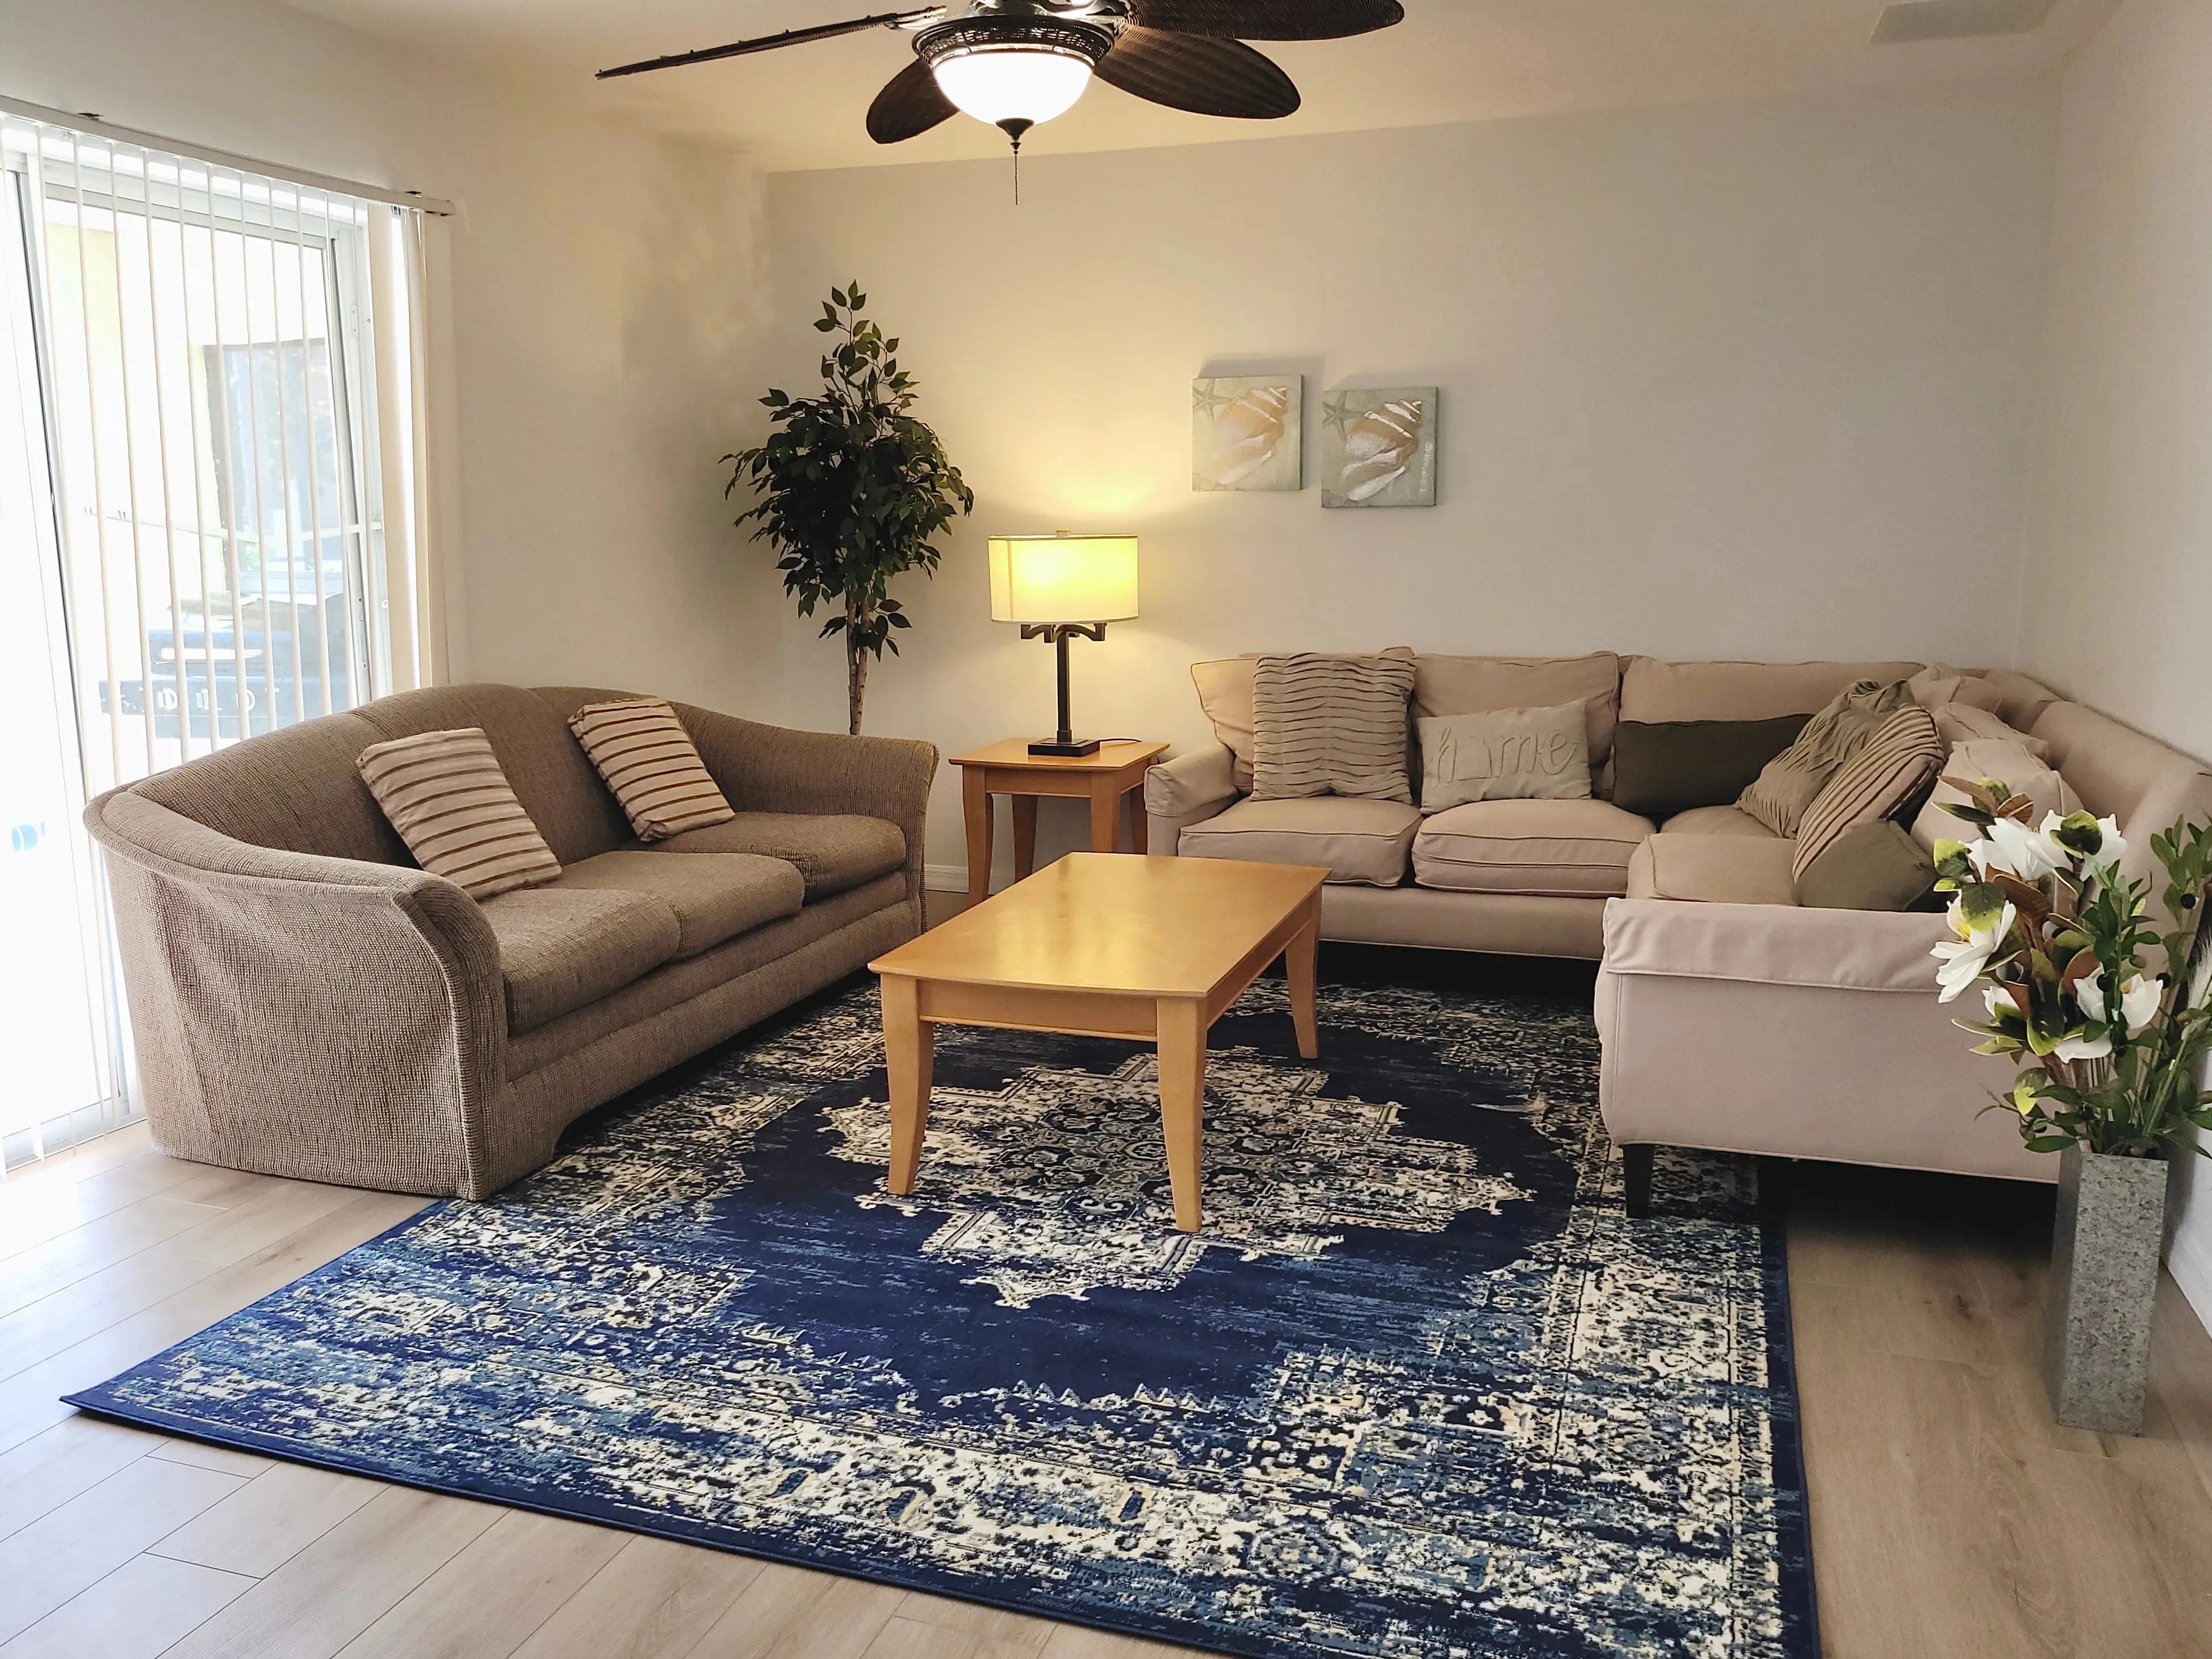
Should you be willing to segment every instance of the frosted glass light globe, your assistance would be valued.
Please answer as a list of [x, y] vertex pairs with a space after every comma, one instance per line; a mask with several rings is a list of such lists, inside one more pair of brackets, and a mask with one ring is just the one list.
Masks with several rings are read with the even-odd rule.
[[946, 55], [932, 66], [939, 89], [961, 112], [994, 126], [1010, 121], [1036, 125], [1063, 114], [1077, 102], [1091, 79], [1091, 63], [1079, 53], [1048, 46], [985, 46]]

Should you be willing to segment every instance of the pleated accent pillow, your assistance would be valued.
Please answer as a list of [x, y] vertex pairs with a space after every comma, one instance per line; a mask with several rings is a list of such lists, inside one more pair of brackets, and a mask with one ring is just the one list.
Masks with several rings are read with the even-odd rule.
[[1407, 709], [1416, 668], [1410, 657], [1356, 657], [1302, 653], [1260, 658], [1254, 680], [1254, 798], [1261, 799], [1334, 795], [1410, 803]]
[[702, 762], [695, 744], [667, 701], [647, 698], [589, 704], [578, 711], [568, 722], [584, 750], [623, 808], [640, 841], [656, 842], [684, 831], [728, 822], [736, 816]]
[[555, 881], [562, 868], [513, 791], [483, 729], [475, 727], [427, 732], [373, 745], [358, 756], [357, 767], [390, 823], [423, 869], [452, 880], [477, 899]]
[[1852, 757], [1836, 771], [1803, 812], [1792, 858], [1793, 881], [1802, 879], [1816, 859], [1844, 832], [1859, 824], [1898, 817], [1915, 806], [1938, 779], [1947, 751], [1933, 716], [1923, 708], [1910, 704], [1892, 713]]

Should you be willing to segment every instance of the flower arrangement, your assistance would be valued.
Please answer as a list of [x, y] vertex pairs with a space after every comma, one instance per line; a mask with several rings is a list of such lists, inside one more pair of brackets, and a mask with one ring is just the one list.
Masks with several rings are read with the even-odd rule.
[[[2207, 895], [2212, 889], [2212, 826], [2178, 822], [2150, 843], [2168, 878], [2162, 899], [2174, 930], [2160, 934], [2149, 918], [2150, 883], [2120, 875], [2127, 848], [2114, 817], [2050, 812], [2035, 826], [2032, 803], [1996, 780], [1945, 780], [1971, 798], [1946, 809], [1980, 831], [1975, 840], [1936, 842], [1937, 890], [1953, 893], [1948, 913], [1954, 937], [1934, 948], [1943, 1003], [1981, 984], [1987, 1023], [1955, 1022], [1983, 1038], [1975, 1053], [2014, 1055], [2021, 1071], [2011, 1090], [1992, 1104], [2015, 1112], [2027, 1147], [2053, 1152], [2077, 1144], [2088, 1152], [2149, 1158], [2186, 1149], [2190, 1127], [2212, 1129], [2212, 1095], [2199, 1091], [2199, 1062], [2212, 1045], [2212, 1002], [2200, 984]], [[2158, 951], [2156, 972], [2145, 951]]]

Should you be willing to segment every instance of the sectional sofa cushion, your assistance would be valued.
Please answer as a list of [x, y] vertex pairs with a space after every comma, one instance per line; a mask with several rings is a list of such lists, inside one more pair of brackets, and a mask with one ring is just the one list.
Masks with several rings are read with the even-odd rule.
[[1761, 720], [1621, 721], [1616, 728], [1612, 799], [1627, 810], [1658, 818], [1701, 807], [1733, 805], [1768, 762], [1789, 748], [1808, 720], [1808, 714], [1787, 714]]
[[1423, 823], [1412, 847], [1414, 878], [1423, 887], [1459, 891], [1587, 897], [1616, 896], [1626, 893], [1627, 866], [1637, 847], [1656, 831], [1651, 821], [1606, 801], [1513, 799], [1472, 803], [1435, 814]]
[[1930, 854], [1893, 819], [1881, 818], [1856, 824], [1836, 837], [1796, 878], [1794, 890], [1800, 907], [1900, 912], [1912, 909], [1930, 897], [1937, 874]]
[[1626, 659], [1623, 672], [1620, 718], [1649, 723], [1697, 720], [1753, 720], [1816, 713], [1850, 684], [1868, 678], [1884, 684], [1907, 678], [1923, 668], [1917, 662], [1843, 663], [1825, 661], [1784, 664], [1736, 661], [1680, 662], [1634, 655]]
[[1407, 761], [1407, 707], [1413, 680], [1413, 663], [1404, 657], [1352, 657], [1315, 653], [1261, 657], [1254, 678], [1254, 797], [1263, 799], [1301, 799], [1325, 794], [1401, 802], [1412, 801]]
[[1638, 850], [1628, 873], [1626, 896], [1632, 899], [1666, 899], [1704, 902], [1761, 905], [1795, 905], [1790, 864], [1791, 842], [1781, 838], [1756, 839], [1662, 832], [1650, 838]]
[[1412, 804], [1322, 795], [1297, 799], [1239, 801], [1217, 816], [1182, 830], [1177, 849], [1181, 854], [1326, 867], [1331, 881], [1393, 888], [1404, 879], [1408, 848], [1423, 820]]
[[1990, 740], [2010, 742], [2026, 749], [2039, 761], [2048, 762], [2050, 747], [2045, 740], [2017, 729], [1994, 714], [1956, 702], [1935, 707], [1931, 711], [1946, 744], [1954, 745], [1971, 741]]
[[1610, 757], [1619, 709], [1621, 660], [1612, 652], [1600, 652], [1571, 658], [1482, 657], [1421, 654], [1415, 657], [1413, 713], [1417, 720], [1510, 709], [1545, 708], [1580, 701], [1584, 708], [1589, 766], [1595, 775]]
[[733, 813], [670, 703], [660, 698], [636, 698], [587, 704], [569, 718], [568, 726], [609, 787], [619, 800], [639, 840], [648, 842], [728, 820]]
[[560, 876], [562, 866], [518, 799], [483, 729], [471, 727], [429, 732], [369, 745], [356, 760], [361, 775], [421, 868], [453, 882], [479, 902], [514, 890], [548, 884]]
[[1894, 710], [1852, 757], [1836, 771], [1806, 810], [1798, 830], [1792, 865], [1794, 877], [1801, 878], [1839, 836], [1859, 824], [1891, 819], [1914, 811], [1934, 784], [1947, 752], [1929, 712], [1914, 703]]
[[1691, 809], [1667, 818], [1661, 823], [1661, 833], [1735, 836], [1766, 840], [1778, 839], [1771, 830], [1733, 805]]
[[1417, 721], [1421, 757], [1419, 805], [1426, 813], [1474, 801], [1504, 799], [1587, 799], [1592, 793], [1584, 707], [1578, 700], [1545, 708], [1514, 708], [1422, 718]]
[[675, 835], [655, 844], [656, 850], [671, 853], [750, 854], [785, 861], [795, 866], [804, 880], [807, 902], [850, 890], [903, 866], [907, 851], [904, 836], [897, 826], [878, 818], [854, 814], [799, 814], [744, 811], [720, 823]]
[[1840, 692], [1810, 720], [1791, 746], [1768, 763], [1736, 803], [1740, 807], [1780, 836], [1796, 836], [1807, 808], [1838, 769], [1850, 761], [1892, 713], [1911, 700], [1902, 679], [1887, 684], [1863, 678]]
[[1995, 684], [1966, 671], [1935, 664], [1908, 678], [1907, 686], [1917, 703], [1931, 709], [1956, 703], [1993, 714], [2000, 710], [2003, 694]]
[[783, 860], [745, 854], [695, 854], [680, 856], [641, 848], [609, 852], [564, 869], [558, 885], [570, 890], [612, 890], [644, 896], [664, 904], [678, 920], [679, 937], [674, 956], [680, 958], [696, 955], [750, 929], [799, 912], [805, 902], [804, 881], [796, 867]]
[[[1256, 672], [1262, 653], [1252, 653], [1237, 657], [1193, 664], [1191, 673], [1202, 709], [1219, 741], [1233, 756], [1232, 774], [1238, 792], [1249, 793], [1252, 789], [1255, 733], [1254, 688]], [[1391, 647], [1375, 653], [1378, 656], [1412, 659], [1415, 653], [1407, 647]]]
[[677, 956], [682, 924], [670, 906], [644, 893], [571, 885], [514, 890], [492, 897], [479, 908], [497, 943], [510, 1030], [518, 1033], [535, 1029], [618, 990]]

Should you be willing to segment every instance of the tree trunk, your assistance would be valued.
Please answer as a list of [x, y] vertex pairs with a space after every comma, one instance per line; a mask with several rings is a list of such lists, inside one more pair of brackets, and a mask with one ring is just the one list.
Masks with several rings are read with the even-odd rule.
[[860, 641], [858, 629], [866, 620], [855, 600], [848, 598], [846, 608], [847, 628], [845, 636], [848, 664], [848, 733], [856, 737], [861, 733], [864, 696], [867, 672], [867, 655]]

